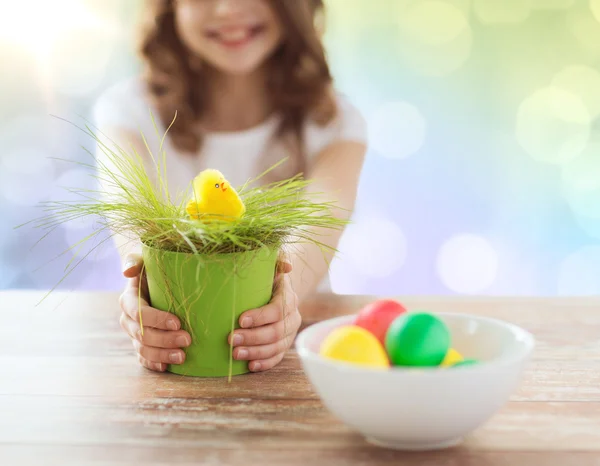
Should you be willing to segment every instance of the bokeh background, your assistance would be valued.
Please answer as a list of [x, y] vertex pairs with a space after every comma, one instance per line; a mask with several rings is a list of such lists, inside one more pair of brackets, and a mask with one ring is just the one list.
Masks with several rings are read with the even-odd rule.
[[[370, 147], [361, 181], [356, 214], [340, 245], [340, 254], [331, 267], [330, 279], [334, 292], [379, 294], [600, 295], [600, 0], [327, 0], [325, 43], [338, 89], [347, 94], [364, 114], [369, 126]], [[123, 286], [117, 253], [109, 241], [83, 260], [85, 249], [56, 256], [94, 230], [94, 222], [77, 222], [58, 229], [34, 247], [44, 232], [26, 227], [14, 231], [13, 227], [41, 215], [39, 201], [69, 199], [64, 187], [85, 187], [93, 180], [83, 168], [48, 157], [88, 160], [84, 148], [92, 149], [91, 141], [75, 128], [51, 115], [78, 123], [91, 116], [92, 103], [106, 87], [140, 70], [133, 46], [140, 0], [21, 0], [0, 2], [0, 87], [0, 288], [50, 288], [57, 284], [70, 261], [82, 261], [59, 287], [69, 289], [117, 290]]]

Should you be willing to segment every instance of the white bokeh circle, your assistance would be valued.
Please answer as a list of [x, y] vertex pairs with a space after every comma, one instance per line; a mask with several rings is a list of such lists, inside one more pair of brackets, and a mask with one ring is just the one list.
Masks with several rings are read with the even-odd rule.
[[587, 296], [591, 295], [596, 296], [600, 295], [600, 246], [586, 246], [574, 252], [565, 258], [560, 265], [558, 271], [557, 290], [559, 295], [566, 296]]
[[436, 264], [437, 273], [446, 287], [455, 292], [466, 294], [474, 294], [482, 292], [489, 288], [497, 278], [499, 258], [496, 251], [487, 240], [482, 237], [471, 234], [462, 234], [450, 238], [443, 244], [438, 253]]
[[359, 294], [368, 293], [366, 286], [366, 277], [360, 274], [347, 264], [346, 260], [342, 259], [338, 256], [336, 256], [331, 263], [328, 272], [328, 281], [325, 281], [320, 285], [324, 287], [319, 291], [328, 292], [328, 287], [333, 293], [340, 294]]
[[498, 23], [517, 23], [525, 21], [529, 16], [531, 11], [530, 2], [526, 0], [473, 0], [473, 7], [476, 14], [482, 22], [491, 24]]
[[534, 159], [540, 162], [560, 165], [569, 162], [580, 154], [585, 148], [590, 137], [591, 125], [591, 117], [580, 97], [566, 90], [554, 86], [550, 86], [536, 91], [525, 99], [518, 108], [516, 120], [516, 137], [522, 148]]
[[384, 104], [377, 108], [370, 117], [368, 121], [369, 133], [369, 140], [372, 148], [380, 154], [388, 158], [399, 159], [412, 155], [420, 149], [425, 141], [427, 126], [425, 118], [417, 107], [406, 102], [398, 101]]
[[[390, 276], [404, 265], [407, 252], [407, 242], [404, 234], [398, 225], [384, 217], [374, 216], [367, 216], [357, 219], [350, 225], [346, 229], [340, 240], [338, 248], [339, 254], [336, 258], [336, 267], [351, 267], [358, 274], [368, 278], [384, 278]], [[332, 283], [335, 283], [335, 268], [332, 268]]]
[[472, 47], [472, 32], [468, 21], [464, 13], [457, 7], [449, 3], [436, 0], [422, 0], [398, 9], [398, 43], [400, 55], [406, 65], [418, 73], [428, 76], [442, 76], [450, 74], [462, 66], [470, 56]]
[[594, 118], [600, 115], [600, 72], [590, 66], [582, 65], [571, 65], [566, 67], [554, 76], [552, 82], [553, 86], [563, 89], [579, 97], [588, 110], [590, 117]]

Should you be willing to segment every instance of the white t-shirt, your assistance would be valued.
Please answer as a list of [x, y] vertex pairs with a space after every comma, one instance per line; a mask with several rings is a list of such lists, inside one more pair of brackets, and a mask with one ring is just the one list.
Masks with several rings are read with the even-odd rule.
[[[210, 133], [204, 136], [201, 152], [197, 157], [178, 151], [166, 137], [163, 144], [166, 155], [167, 180], [170, 191], [185, 193], [195, 175], [205, 168], [215, 168], [221, 171], [233, 186], [240, 186], [250, 179], [259, 175], [258, 162], [278, 127], [279, 119], [276, 114], [259, 125], [243, 131]], [[160, 141], [166, 130], [160, 121], [157, 112], [145, 96], [141, 82], [136, 78], [130, 78], [107, 89], [98, 99], [94, 108], [94, 118], [97, 129], [101, 131], [110, 127], [117, 127], [144, 134], [150, 148], [155, 157], [159, 155]], [[338, 114], [335, 120], [322, 127], [313, 122], [306, 122], [304, 129], [304, 142], [307, 159], [307, 171], [316, 156], [330, 144], [340, 140], [366, 142], [366, 125], [359, 111], [342, 95], [336, 94]], [[150, 172], [157, 169], [149, 166], [145, 168]], [[150, 157], [143, 158], [150, 163]], [[282, 152], [281, 159], [287, 155]]]

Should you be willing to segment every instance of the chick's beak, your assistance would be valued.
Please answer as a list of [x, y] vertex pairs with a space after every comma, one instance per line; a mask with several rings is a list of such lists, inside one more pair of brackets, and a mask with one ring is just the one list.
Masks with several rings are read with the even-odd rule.
[[227, 190], [226, 183], [223, 181], [221, 184], [221, 188], [224, 193]]

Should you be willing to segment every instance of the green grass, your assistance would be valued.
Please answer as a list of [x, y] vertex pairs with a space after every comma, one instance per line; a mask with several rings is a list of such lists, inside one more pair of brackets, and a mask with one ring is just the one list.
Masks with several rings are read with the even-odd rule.
[[[344, 228], [347, 221], [332, 215], [335, 203], [318, 201], [321, 193], [308, 194], [306, 188], [312, 183], [300, 174], [291, 178], [261, 186], [260, 181], [274, 166], [256, 178], [249, 180], [237, 189], [247, 209], [243, 217], [232, 222], [214, 220], [207, 222], [190, 218], [184, 208], [191, 195], [191, 182], [196, 173], [190, 173], [189, 195], [182, 198], [179, 204], [172, 203], [166, 176], [166, 154], [161, 143], [160, 154], [153, 154], [147, 144], [148, 153], [156, 166], [156, 182], [152, 181], [144, 166], [141, 155], [134, 150], [128, 151], [94, 132], [87, 124], [83, 130], [106, 156], [107, 164], [93, 159], [90, 163], [72, 162], [90, 169], [102, 188], [96, 190], [67, 188], [69, 192], [76, 194], [77, 199], [68, 201], [51, 201], [43, 203], [44, 215], [30, 222], [35, 227], [50, 231], [64, 223], [91, 216], [100, 218], [100, 228], [61, 254], [80, 247], [95, 236], [107, 232], [134, 235], [149, 246], [170, 251], [207, 255], [229, 254], [256, 249], [263, 246], [276, 247], [291, 243], [308, 242], [329, 249], [319, 238], [315, 230]], [[86, 150], [89, 156], [96, 159], [94, 152]]]

